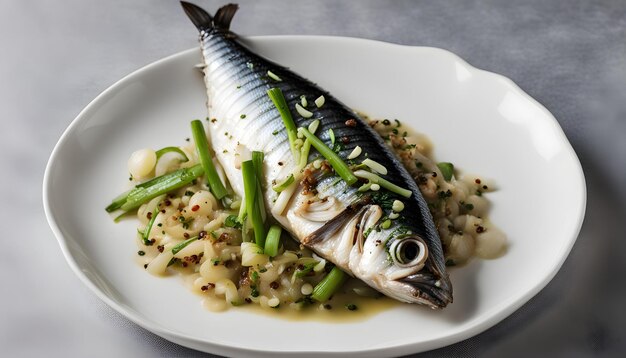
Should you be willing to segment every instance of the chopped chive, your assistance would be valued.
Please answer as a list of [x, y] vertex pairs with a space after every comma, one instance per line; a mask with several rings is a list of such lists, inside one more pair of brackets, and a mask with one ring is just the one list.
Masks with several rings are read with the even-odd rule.
[[246, 118], [246, 114], [241, 114], [240, 117], [240, 119], [245, 119]]
[[174, 246], [171, 251], [175, 255], [187, 246], [192, 242], [196, 240], [198, 240], [198, 236], [197, 236], [190, 238]]
[[142, 234], [142, 238], [145, 245], [150, 245], [152, 244], [149, 239], [150, 232], [154, 223], [159, 212], [159, 207], [160, 201], [155, 207], [155, 208], [151, 213], [150, 219], [144, 230]]
[[404, 197], [409, 198], [411, 197], [412, 193], [411, 191], [398, 186], [388, 181], [373, 173], [362, 170], [358, 170], [354, 172], [355, 176], [369, 180], [371, 183], [380, 185], [381, 187]]
[[186, 162], [189, 160], [186, 154], [178, 147], [173, 146], [169, 146], [158, 150], [154, 153], [156, 153], [157, 162], [161, 156], [169, 152], [174, 152], [180, 154], [183, 158], [182, 162]]
[[191, 122], [191, 127], [192, 133], [200, 161], [205, 172], [209, 186], [214, 195], [219, 200], [228, 194], [213, 164], [209, 151], [209, 147], [203, 125], [200, 120], [195, 120]]
[[449, 181], [452, 179], [454, 172], [454, 166], [452, 163], [446, 162], [439, 162], [441, 163], [437, 163], [437, 165], [441, 172], [443, 176], [445, 181]]
[[299, 154], [295, 146], [295, 141], [297, 137], [297, 130], [290, 111], [289, 110], [286, 101], [282, 92], [279, 88], [272, 88], [267, 91], [268, 95], [272, 101], [279, 112], [286, 128], [292, 154], [294, 158], [294, 162], [299, 163]]
[[305, 266], [301, 269], [297, 269], [294, 273], [297, 278], [301, 278], [305, 276], [310, 272], [313, 271], [314, 267], [320, 263], [316, 261], [303, 265]]
[[335, 143], [335, 135], [333, 130], [332, 128], [328, 130], [329, 138], [330, 136], [331, 144], [334, 145]]
[[290, 174], [287, 178], [279, 183], [278, 183], [271, 188], [276, 192], [281, 192], [291, 185], [294, 181], [295, 179], [293, 174]]
[[355, 176], [343, 160], [334, 152], [329, 148], [318, 138], [313, 134], [306, 129], [302, 128], [301, 130], [304, 136], [310, 141], [312, 145], [320, 154], [326, 158], [339, 176], [350, 185], [356, 183], [357, 179]]
[[269, 230], [265, 242], [264, 253], [271, 257], [273, 257], [277, 255], [280, 242], [281, 232], [282, 234], [282, 228], [277, 225], [272, 225]]
[[224, 226], [228, 227], [241, 228], [241, 225], [238, 219], [237, 215], [230, 215], [225, 219], [224, 224]]
[[344, 272], [335, 266], [318, 284], [314, 287], [313, 292], [311, 297], [317, 301], [324, 302], [328, 300], [340, 287], [347, 278]]

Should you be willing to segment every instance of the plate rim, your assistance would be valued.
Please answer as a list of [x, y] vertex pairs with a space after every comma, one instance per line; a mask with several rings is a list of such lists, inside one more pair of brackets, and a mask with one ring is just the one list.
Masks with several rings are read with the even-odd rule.
[[551, 125], [556, 129], [568, 157], [575, 163], [581, 187], [580, 198], [580, 205], [577, 209], [577, 225], [572, 226], [569, 240], [558, 255], [559, 259], [554, 261], [548, 273], [529, 290], [514, 299], [502, 302], [482, 315], [486, 317], [470, 327], [441, 337], [437, 337], [424, 341], [399, 344], [388, 347], [378, 347], [359, 350], [327, 351], [322, 350], [280, 351], [237, 347], [217, 342], [212, 342], [169, 329], [144, 318], [133, 310], [117, 303], [91, 281], [83, 272], [71, 253], [67, 241], [63, 235], [52, 210], [49, 194], [52, 188], [51, 173], [54, 164], [58, 159], [59, 152], [72, 133], [97, 107], [99, 103], [118, 90], [128, 81], [165, 64], [189, 56], [194, 52], [200, 53], [199, 46], [175, 53], [147, 64], [131, 72], [107, 87], [85, 106], [64, 130], [51, 153], [45, 168], [42, 195], [44, 212], [49, 225], [58, 242], [66, 261], [74, 273], [96, 296], [110, 307], [134, 323], [163, 338], [186, 347], [212, 353], [274, 356], [279, 355], [301, 355], [330, 354], [336, 356], [343, 356], [353, 354], [363, 354], [368, 356], [408, 354], [430, 350], [456, 343], [481, 333], [497, 324], [509, 316], [541, 291], [556, 275], [569, 255], [578, 237], [585, 217], [587, 197], [586, 181], [580, 161], [559, 123], [551, 112], [538, 101], [524, 91], [508, 77], [476, 67], [451, 51], [437, 47], [404, 45], [390, 42], [360, 38], [339, 36], [301, 35], [270, 35], [266, 36], [247, 36], [242, 38], [244, 43], [249, 40], [253, 42], [299, 40], [328, 42], [335, 41], [357, 42], [379, 46], [397, 47], [409, 51], [418, 49], [442, 53], [472, 73], [490, 77], [504, 84], [512, 91], [528, 100], [551, 120]]

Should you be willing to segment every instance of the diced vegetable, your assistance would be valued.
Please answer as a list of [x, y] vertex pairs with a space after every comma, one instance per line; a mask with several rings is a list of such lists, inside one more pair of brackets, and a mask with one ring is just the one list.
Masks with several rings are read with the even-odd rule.
[[301, 116], [304, 118], [311, 118], [313, 115], [313, 113], [307, 110], [297, 103], [295, 106], [296, 110], [300, 116]]
[[325, 97], [322, 95], [319, 97], [314, 101], [317, 107], [320, 108], [324, 105], [325, 101]]
[[282, 234], [282, 228], [278, 225], [272, 225], [269, 230], [267, 236], [265, 243], [264, 253], [271, 257], [273, 257], [277, 255], [280, 242], [281, 232]]
[[293, 174], [290, 174], [286, 179], [278, 183], [271, 188], [276, 192], [281, 192], [287, 188], [287, 187], [293, 183], [295, 179]]
[[347, 278], [344, 272], [335, 266], [314, 288], [312, 295], [312, 298], [320, 302], [324, 302], [328, 300], [341, 286]]

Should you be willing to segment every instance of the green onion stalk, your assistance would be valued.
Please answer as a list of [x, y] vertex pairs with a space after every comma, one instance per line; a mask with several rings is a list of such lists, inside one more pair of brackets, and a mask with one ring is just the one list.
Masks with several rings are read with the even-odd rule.
[[220, 179], [209, 152], [209, 147], [208, 143], [202, 122], [199, 120], [195, 120], [191, 122], [191, 128], [193, 137], [201, 164], [205, 172], [209, 186], [214, 196], [219, 200], [226, 196], [228, 193]]
[[347, 277], [345, 273], [335, 266], [318, 284], [314, 287], [313, 292], [311, 297], [317, 301], [324, 302], [328, 300], [341, 286], [345, 281]]
[[263, 195], [260, 191], [258, 193], [258, 181], [256, 177], [256, 171], [252, 160], [242, 162], [241, 166], [244, 186], [245, 203], [247, 215], [251, 222], [254, 233], [256, 244], [260, 247], [264, 247], [265, 239], [265, 229], [257, 195]]
[[291, 151], [294, 159], [294, 163], [299, 164], [299, 157], [300, 153], [296, 147], [295, 142], [297, 138], [297, 129], [286, 101], [282, 92], [279, 88], [272, 88], [267, 91], [268, 95], [272, 101], [279, 112], [286, 128]]
[[204, 174], [204, 168], [199, 164], [191, 167], [180, 169], [152, 179], [136, 186], [131, 190], [115, 198], [110, 205], [104, 209], [108, 212], [112, 212], [120, 209], [125, 212], [135, 209], [144, 203], [158, 196], [180, 188], [190, 183], [195, 179]]
[[283, 229], [278, 225], [272, 225], [269, 230], [267, 236], [264, 249], [264, 253], [271, 257], [273, 257], [277, 255], [279, 247], [281, 234]]

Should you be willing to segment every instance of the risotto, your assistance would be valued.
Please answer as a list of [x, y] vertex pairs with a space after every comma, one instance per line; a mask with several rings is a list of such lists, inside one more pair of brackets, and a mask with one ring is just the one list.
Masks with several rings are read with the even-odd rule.
[[[256, 305], [268, 309], [286, 309], [295, 311], [340, 309], [347, 311], [359, 311], [359, 306], [368, 303], [358, 297], [381, 297], [378, 292], [356, 279], [349, 279], [343, 286], [334, 302], [316, 300], [314, 291], [323, 284], [333, 265], [282, 233], [280, 228], [270, 232], [280, 244], [274, 252], [268, 252], [255, 244], [251, 228], [242, 217], [245, 205], [233, 192], [218, 201], [205, 182], [192, 178], [173, 191], [159, 195], [137, 207], [136, 213], [139, 225], [136, 238], [138, 260], [147, 272], [158, 276], [173, 272], [184, 276], [192, 290], [204, 297], [204, 306], [213, 311], [222, 311], [231, 306]], [[415, 180], [428, 204], [441, 238], [448, 267], [463, 264], [474, 257], [489, 259], [502, 255], [506, 248], [506, 236], [488, 220], [489, 202], [485, 194], [495, 189], [494, 183], [488, 179], [473, 175], [459, 175], [451, 163], [437, 162], [431, 157], [431, 144], [425, 136], [411, 132], [398, 121], [370, 120], [371, 125], [394, 151]], [[133, 153], [127, 162], [132, 185], [158, 180], [181, 173], [179, 177], [199, 166], [201, 161], [192, 143], [177, 147], [168, 147], [160, 150], [142, 149]], [[213, 158], [213, 163], [222, 182], [227, 182], [218, 162]]]

